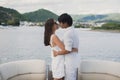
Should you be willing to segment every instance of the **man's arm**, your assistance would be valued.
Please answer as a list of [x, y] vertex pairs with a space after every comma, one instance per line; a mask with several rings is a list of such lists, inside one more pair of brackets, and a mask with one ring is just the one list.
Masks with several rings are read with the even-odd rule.
[[[54, 57], [58, 56], [59, 55], [63, 55], [71, 53], [66, 50], [62, 51], [57, 51], [53, 50]], [[72, 48], [72, 51], [70, 52], [78, 52], [78, 49], [76, 48]]]
[[[65, 50], [65, 46], [61, 40], [55, 35], [53, 37], [53, 41], [55, 44], [56, 45], [61, 49], [61, 51], [57, 53], [60, 55], [62, 55], [67, 54], [71, 52], [71, 50], [69, 51], [70, 50]], [[66, 40], [65, 38], [66, 43], [68, 40], [66, 42]], [[57, 51], [52, 51], [55, 52]]]
[[64, 44], [65, 48], [60, 51], [56, 52], [58, 51], [52, 51], [54, 52], [54, 56], [58, 55], [62, 55], [67, 54], [73, 51], [74, 52], [79, 50], [77, 49], [73, 49], [72, 47], [73, 41], [72, 34], [68, 33], [64, 35]]
[[72, 31], [68, 32], [65, 34], [64, 35], [64, 40], [63, 38], [64, 42], [65, 50], [67, 50], [69, 52], [73, 51], [72, 50], [73, 40], [73, 36], [71, 32]]

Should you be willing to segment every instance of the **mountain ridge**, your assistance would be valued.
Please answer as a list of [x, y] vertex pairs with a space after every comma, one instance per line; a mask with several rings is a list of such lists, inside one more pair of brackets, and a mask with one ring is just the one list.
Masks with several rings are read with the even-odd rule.
[[[25, 13], [22, 14], [17, 11], [18, 10], [13, 9], [0, 6], [0, 24], [2, 23], [9, 24], [7, 25], [11, 24], [15, 24], [19, 25], [19, 22], [22, 21], [38, 22], [44, 22], [48, 19], [50, 18], [54, 18], [56, 21], [58, 17], [58, 15], [51, 11], [43, 8], [42, 9], [38, 9], [38, 10]], [[111, 13], [109, 14], [87, 14], [75, 15], [71, 14], [72, 17], [74, 21], [79, 22], [120, 22], [120, 13]]]
[[30, 21], [35, 22], [39, 22], [39, 21], [43, 22], [50, 18], [54, 18], [56, 21], [58, 17], [59, 16], [54, 13], [48, 10], [41, 8], [43, 9], [39, 9], [35, 11], [31, 12], [24, 13], [23, 16], [26, 17], [27, 20]]

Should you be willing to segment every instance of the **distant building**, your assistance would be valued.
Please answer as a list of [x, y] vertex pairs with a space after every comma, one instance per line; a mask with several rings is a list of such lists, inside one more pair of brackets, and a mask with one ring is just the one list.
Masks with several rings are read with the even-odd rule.
[[32, 22], [24, 21], [20, 21], [20, 26], [43, 26], [44, 24], [44, 22]]
[[96, 27], [100, 27], [104, 24], [106, 23], [104, 22], [96, 22], [98, 23], [92, 22], [74, 22], [74, 24], [72, 25], [76, 26], [80, 26], [78, 25], [84, 26], [84, 28]]
[[95, 23], [95, 27], [100, 27], [104, 24], [106, 23], [104, 22], [99, 23], [101, 22], [97, 23]]

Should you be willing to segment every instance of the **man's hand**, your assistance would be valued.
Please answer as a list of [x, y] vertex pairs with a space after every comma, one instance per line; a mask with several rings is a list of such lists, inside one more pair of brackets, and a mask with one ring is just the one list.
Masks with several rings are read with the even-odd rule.
[[70, 52], [78, 52], [78, 49], [76, 48], [72, 48], [72, 51]]
[[53, 51], [53, 55], [55, 58], [58, 54], [58, 52], [54, 50]]

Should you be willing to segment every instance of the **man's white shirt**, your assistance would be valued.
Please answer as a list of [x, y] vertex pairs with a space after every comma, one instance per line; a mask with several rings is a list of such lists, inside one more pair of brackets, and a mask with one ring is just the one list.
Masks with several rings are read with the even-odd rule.
[[[79, 39], [78, 34], [73, 27], [72, 25], [71, 27], [69, 27], [65, 29], [59, 28], [58, 31], [57, 29], [55, 33], [58, 37], [64, 44], [65, 45], [65, 49], [69, 51], [72, 51], [72, 48], [76, 48], [79, 49]], [[78, 56], [78, 53], [73, 52], [70, 53], [65, 55], [65, 57], [69, 56], [72, 55], [70, 56], [74, 55], [73, 53], [75, 53], [75, 55], [77, 54]], [[77, 59], [72, 60], [74, 61]], [[80, 58], [80, 57], [81, 56], [77, 57]]]
[[[79, 50], [79, 40], [78, 35], [73, 27], [69, 27], [65, 29], [58, 29], [60, 30], [56, 31], [56, 34], [60, 40], [62, 40], [65, 46], [65, 49], [69, 51], [72, 51], [72, 48], [78, 48]], [[68, 54], [63, 55], [65, 56], [65, 62], [64, 60], [65, 64], [65, 71], [66, 75], [65, 76], [65, 80], [76, 80], [76, 74], [77, 76], [76, 71], [77, 67], [78, 68], [80, 60], [80, 57], [78, 52], [72, 52]]]

